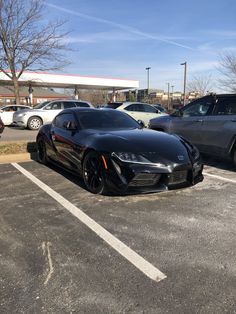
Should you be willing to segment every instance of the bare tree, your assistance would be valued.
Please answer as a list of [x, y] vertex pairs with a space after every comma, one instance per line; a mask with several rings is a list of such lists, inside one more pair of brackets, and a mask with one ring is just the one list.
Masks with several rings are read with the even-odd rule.
[[223, 74], [224, 78], [219, 80], [220, 85], [221, 89], [223, 87], [232, 92], [236, 92], [236, 55], [235, 55], [231, 53], [227, 53], [227, 54], [221, 56], [220, 63], [219, 71]]
[[196, 92], [201, 96], [205, 95], [208, 91], [211, 91], [213, 86], [211, 74], [206, 76], [194, 76], [190, 82], [188, 84], [187, 88], [189, 92]]
[[5, 75], [11, 79], [13, 83], [16, 101], [18, 104], [20, 100], [19, 91], [19, 78], [25, 70], [44, 71], [55, 70], [61, 68], [67, 63], [63, 58], [62, 53], [67, 48], [63, 42], [66, 33], [60, 32], [65, 23], [61, 21], [50, 22], [46, 24], [43, 23], [43, 2], [40, 0], [0, 0], [0, 69]]

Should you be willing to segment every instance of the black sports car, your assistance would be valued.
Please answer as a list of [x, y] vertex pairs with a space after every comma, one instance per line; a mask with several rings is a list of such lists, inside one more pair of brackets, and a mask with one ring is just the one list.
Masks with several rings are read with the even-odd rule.
[[45, 163], [50, 161], [58, 163], [64, 167], [82, 176], [88, 190], [93, 193], [103, 194], [109, 192], [121, 194], [134, 190], [145, 191], [155, 191], [192, 185], [203, 180], [202, 172], [203, 168], [198, 149], [180, 137], [142, 128], [140, 124], [124, 112], [108, 109], [74, 108], [65, 110], [58, 114], [52, 123], [42, 126], [37, 136], [38, 157], [40, 162]]

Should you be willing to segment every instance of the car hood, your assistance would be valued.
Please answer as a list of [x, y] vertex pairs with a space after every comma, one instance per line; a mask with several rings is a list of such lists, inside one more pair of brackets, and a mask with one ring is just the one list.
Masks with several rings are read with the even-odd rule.
[[150, 120], [149, 124], [150, 126], [155, 124], [164, 123], [170, 122], [172, 119], [173, 118], [169, 115], [161, 115], [161, 116], [151, 119]]
[[110, 152], [122, 152], [145, 153], [145, 155], [149, 154], [150, 159], [153, 163], [161, 156], [166, 159], [178, 162], [180, 161], [180, 159], [184, 161], [189, 160], [188, 152], [183, 140], [176, 136], [164, 133], [146, 129], [135, 129], [133, 130], [107, 131], [89, 130], [85, 131], [81, 131], [80, 136], [84, 136], [85, 142], [85, 146], [89, 145], [91, 147], [99, 151]]

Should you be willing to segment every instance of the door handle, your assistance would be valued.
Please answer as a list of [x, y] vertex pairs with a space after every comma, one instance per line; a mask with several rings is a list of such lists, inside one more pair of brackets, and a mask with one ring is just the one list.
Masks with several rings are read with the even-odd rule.
[[194, 122], [203, 122], [203, 120], [201, 119], [197, 120]]
[[236, 122], [236, 119], [232, 119], [231, 122]]

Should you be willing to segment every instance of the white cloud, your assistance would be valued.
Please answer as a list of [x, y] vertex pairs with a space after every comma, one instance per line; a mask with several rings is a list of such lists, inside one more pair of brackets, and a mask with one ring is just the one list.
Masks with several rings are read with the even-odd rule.
[[109, 25], [123, 30], [131, 34], [137, 35], [144, 38], [149, 39], [155, 40], [168, 44], [176, 46], [182, 48], [190, 50], [194, 50], [193, 48], [182, 44], [163, 36], [158, 36], [153, 34], [140, 31], [139, 29], [118, 23], [112, 22], [112, 21], [81, 13], [70, 10], [63, 7], [44, 2], [47, 6], [75, 16], [85, 19], [100, 23]]

